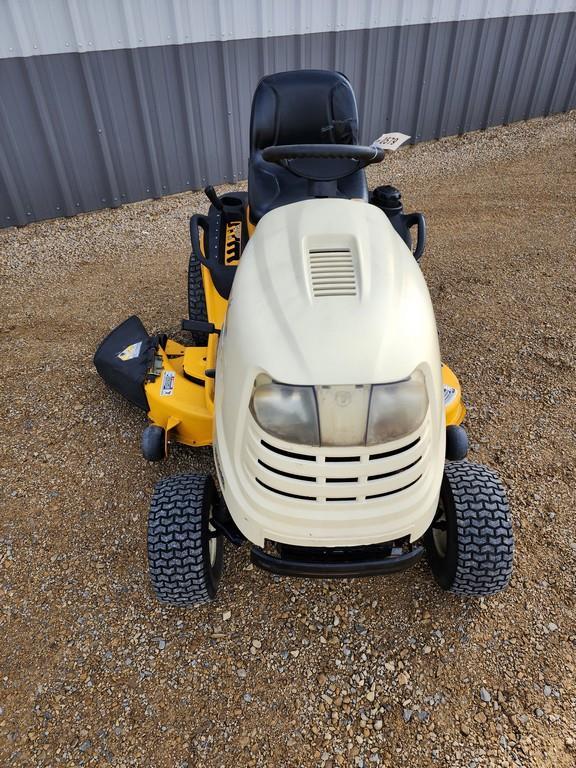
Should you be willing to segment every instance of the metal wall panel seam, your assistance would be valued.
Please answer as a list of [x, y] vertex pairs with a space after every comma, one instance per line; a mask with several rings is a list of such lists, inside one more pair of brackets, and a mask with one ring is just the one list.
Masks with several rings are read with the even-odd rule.
[[147, 152], [149, 164], [149, 171], [152, 177], [152, 182], [146, 190], [153, 197], [160, 197], [162, 186], [161, 173], [158, 161], [156, 146], [156, 141], [152, 125], [151, 110], [149, 103], [144, 81], [144, 76], [141, 59], [133, 54], [133, 50], [128, 50], [127, 54], [129, 58], [129, 65], [135, 85], [138, 96], [138, 105], [142, 120], [142, 124], [145, 140], [145, 147]]
[[[233, 94], [232, 75], [233, 65], [230, 60], [234, 50], [232, 46], [223, 46], [219, 46], [220, 60], [223, 76], [225, 95], [225, 109], [226, 115], [225, 119], [227, 131], [228, 139], [226, 143], [226, 149], [230, 159], [229, 166], [232, 170], [230, 182], [233, 182], [237, 177], [235, 160], [241, 151], [237, 137], [235, 127], [236, 117], [233, 107]], [[217, 0], [216, 5], [220, 19], [222, 18], [222, 9], [221, 0]], [[224, 175], [224, 179], [227, 180], [227, 175]]]
[[[498, 32], [497, 53], [497, 57], [494, 62], [490, 84], [488, 88], [488, 96], [480, 123], [480, 128], [485, 129], [489, 123], [489, 117], [492, 112], [493, 106], [495, 99], [497, 86], [502, 69], [502, 64], [507, 47], [506, 42], [509, 34], [511, 18], [507, 12], [504, 22]], [[508, 0], [507, 11], [509, 11], [512, 5], [512, 0]]]
[[421, 137], [421, 124], [422, 112], [425, 107], [428, 91], [426, 81], [426, 73], [429, 69], [431, 60], [433, 56], [433, 52], [431, 49], [430, 42], [432, 31], [432, 25], [426, 25], [424, 32], [423, 52], [420, 70], [418, 79], [421, 85], [419, 89], [415, 111], [412, 143], [419, 141]]
[[[576, 84], [576, 66], [574, 66], [574, 58], [576, 58], [576, 53], [571, 60], [565, 56], [560, 59], [557, 69], [556, 83], [553, 91], [550, 96], [550, 101], [545, 114], [549, 114], [553, 107], [554, 100], [556, 99], [560, 84], [564, 80], [561, 76], [562, 69], [572, 66], [572, 86], [568, 89], [565, 100], [562, 104], [561, 111], [566, 111], [573, 102], [572, 93]], [[569, 23], [566, 28], [566, 34], [564, 51], [568, 49], [569, 40], [574, 37], [574, 50], [576, 50], [576, 14], [573, 14]]]
[[[372, 115], [374, 111], [375, 102], [378, 95], [382, 98], [382, 94], [378, 94], [377, 90], [378, 86], [377, 81], [371, 75], [371, 68], [370, 63], [373, 59], [374, 55], [374, 46], [376, 43], [368, 30], [364, 30], [359, 34], [363, 37], [362, 46], [363, 56], [362, 73], [359, 79], [363, 87], [355, 89], [358, 105], [358, 111], [362, 118], [360, 121], [360, 131], [361, 141], [365, 141], [365, 126], [372, 123]], [[350, 73], [344, 73], [347, 77]]]
[[386, 106], [387, 114], [387, 130], [395, 130], [394, 122], [396, 119], [397, 106], [396, 108], [397, 96], [397, 91], [399, 86], [400, 74], [402, 71], [401, 57], [402, 43], [402, 33], [401, 28], [398, 28], [398, 33], [394, 36], [392, 60], [392, 64], [389, 71], [390, 71], [389, 99]]
[[[66, 215], [71, 215], [76, 212], [68, 178], [66, 167], [63, 159], [61, 146], [57, 139], [53, 123], [52, 114], [45, 99], [44, 91], [40, 83], [40, 76], [37, 70], [38, 65], [42, 62], [34, 56], [23, 60], [25, 70], [37, 115], [43, 128], [44, 138], [50, 151], [50, 158], [60, 190], [62, 200], [55, 207], [55, 212], [59, 212], [62, 208]], [[70, 170], [71, 175], [75, 174], [75, 170]]]
[[[24, 187], [18, 183], [8, 158], [8, 154], [15, 156], [15, 151], [9, 152], [8, 142], [5, 138], [13, 139], [4, 128], [2, 131], [3, 140], [0, 144], [0, 177], [4, 182], [3, 186], [16, 221], [22, 224], [26, 223], [27, 216], [32, 214], [32, 211], [27, 211], [20, 190]], [[10, 222], [11, 218], [4, 211], [4, 215], [0, 220], [0, 227], [5, 226], [4, 221]], [[0, 102], [0, 127], [4, 119], [2, 113], [2, 105]], [[10, 143], [13, 147], [15, 142], [11, 139]]]
[[[557, 92], [560, 74], [563, 64], [563, 59], [558, 59], [551, 78], [552, 86], [549, 92], [543, 114], [546, 116], [550, 114], [553, 101]], [[570, 37], [571, 32], [576, 16], [573, 16], [569, 24], [565, 24], [563, 33], [561, 46], [562, 50], [567, 50], [568, 41]], [[557, 16], [556, 19], [558, 26], [562, 25], [563, 21], [562, 17]]]
[[445, 66], [445, 75], [442, 81], [443, 85], [440, 96], [439, 105], [435, 134], [438, 138], [444, 136], [446, 132], [445, 117], [448, 111], [446, 107], [450, 97], [450, 74], [452, 70], [454, 58], [456, 54], [456, 39], [459, 33], [460, 27], [458, 22], [450, 22], [450, 42], [448, 46], [448, 53]]
[[473, 87], [477, 79], [477, 75], [481, 66], [487, 43], [486, 40], [486, 29], [488, 22], [487, 18], [479, 21], [480, 27], [479, 31], [475, 34], [475, 38], [473, 44], [472, 63], [462, 105], [459, 121], [459, 133], [461, 134], [469, 130], [470, 124], [470, 112], [473, 93]]
[[[195, 147], [204, 146], [204, 140], [198, 141], [198, 130], [201, 134], [202, 128], [200, 123], [197, 130], [197, 122], [194, 118], [192, 95], [196, 88], [196, 80], [192, 78], [186, 63], [184, 46], [178, 45], [176, 52], [178, 64], [178, 72], [182, 85], [182, 101], [188, 130], [185, 131], [186, 139], [186, 147], [188, 159], [188, 165], [186, 185], [191, 186], [191, 178], [198, 178], [202, 175]], [[178, 27], [181, 18], [178, 11], [174, 10], [174, 24]]]
[[576, 67], [574, 67], [570, 84], [566, 100], [563, 107], [563, 111], [566, 111], [575, 100], [576, 82]]
[[[464, 40], [468, 34], [468, 26], [464, 23], [456, 22], [452, 22], [454, 31], [452, 56], [451, 63], [451, 69], [444, 84], [444, 88], [446, 92], [446, 97], [444, 102], [445, 106], [442, 112], [442, 117], [441, 121], [442, 129], [439, 135], [446, 136], [453, 132], [455, 134], [460, 133], [460, 127], [459, 120], [457, 116], [455, 103], [457, 94], [457, 85], [452, 76], [453, 72], [463, 72], [464, 68], [461, 64], [461, 60], [465, 50]], [[453, 120], [454, 124], [451, 129], [449, 126]]]
[[492, 113], [496, 92], [497, 85], [502, 69], [502, 64], [507, 48], [506, 42], [509, 37], [510, 24], [511, 20], [508, 16], [499, 30], [497, 48], [498, 52], [492, 74], [491, 82], [488, 91], [488, 98], [484, 109], [484, 113], [481, 122], [481, 128], [484, 129], [489, 125], [489, 120]]
[[[84, 81], [89, 97], [90, 108], [94, 118], [94, 126], [107, 178], [110, 198], [112, 206], [116, 201], [119, 205], [121, 201], [121, 193], [107, 132], [104, 128], [106, 122], [103, 115], [97, 88], [90, 65], [90, 60], [85, 57], [78, 57]], [[68, 6], [72, 28], [76, 29], [81, 22], [76, 0], [69, 0]], [[80, 195], [82, 195], [82, 186], [80, 186]]]
[[554, 16], [551, 15], [547, 17], [546, 27], [541, 44], [539, 55], [537, 57], [540, 62], [536, 78], [532, 85], [532, 92], [526, 104], [524, 114], [524, 120], [532, 113], [532, 109], [543, 77], [546, 71], [545, 64], [551, 37]]
[[503, 123], [506, 124], [510, 122], [515, 100], [516, 100], [518, 92], [517, 86], [520, 78], [524, 63], [528, 50], [528, 43], [531, 37], [534, 16], [527, 16], [522, 18], [525, 26], [522, 43], [519, 45], [520, 54], [515, 62], [514, 73], [511, 79], [512, 83], [514, 83], [514, 87], [505, 112]]
[[[415, 126], [415, 136], [417, 141], [422, 140], [426, 118], [429, 113], [430, 103], [433, 93], [431, 78], [432, 66], [435, 60], [439, 55], [439, 36], [443, 31], [443, 27], [432, 23], [426, 29], [425, 40], [425, 48], [421, 72], [419, 79], [421, 83], [419, 101], [416, 111]], [[430, 11], [430, 15], [432, 19], [436, 18], [441, 0], [432, 0]]]

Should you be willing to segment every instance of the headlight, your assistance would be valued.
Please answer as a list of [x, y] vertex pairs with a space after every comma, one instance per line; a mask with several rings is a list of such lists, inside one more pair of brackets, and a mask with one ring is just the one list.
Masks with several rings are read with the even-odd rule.
[[418, 369], [407, 379], [396, 383], [377, 385], [295, 386], [276, 383], [263, 374], [256, 381], [250, 405], [251, 412], [262, 429], [271, 435], [288, 442], [313, 446], [342, 446], [377, 445], [400, 438], [413, 432], [423, 423], [428, 407], [428, 399], [424, 377]]
[[314, 391], [314, 387], [306, 387], [290, 386], [272, 382], [255, 386], [250, 406], [255, 419], [262, 428], [271, 435], [288, 442], [316, 446], [320, 445], [317, 409]]
[[409, 379], [395, 383], [372, 386], [367, 435], [367, 445], [373, 445], [380, 444], [400, 438], [413, 432], [423, 423], [428, 407], [428, 398], [423, 374], [419, 371], [415, 371]]

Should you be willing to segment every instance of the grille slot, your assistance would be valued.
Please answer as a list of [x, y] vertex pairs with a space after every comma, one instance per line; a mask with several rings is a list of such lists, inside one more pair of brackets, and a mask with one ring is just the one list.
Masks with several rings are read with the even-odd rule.
[[318, 478], [305, 475], [302, 475], [289, 472], [270, 466], [260, 459], [259, 458], [257, 463], [269, 471], [288, 478], [310, 482], [316, 482]]
[[315, 462], [316, 461], [316, 457], [312, 455], [299, 453], [286, 450], [272, 445], [261, 439], [261, 444], [267, 449], [274, 452], [284, 456], [298, 460], [303, 460]]
[[406, 466], [389, 472], [383, 473], [376, 475], [371, 475], [367, 477], [368, 481], [373, 481], [390, 477], [397, 475], [406, 471], [410, 469], [418, 463], [422, 459], [419, 456], [415, 461], [411, 463]]
[[300, 500], [311, 501], [317, 501], [317, 497], [306, 496], [284, 491], [273, 487], [269, 486], [258, 478], [255, 480], [263, 487], [272, 492], [286, 497]]
[[358, 286], [356, 266], [352, 252], [347, 248], [340, 249], [310, 249], [308, 253], [309, 269], [313, 295], [317, 297], [329, 297], [356, 296], [358, 292]]
[[326, 483], [355, 483], [359, 481], [359, 477], [326, 477]]
[[414, 441], [407, 445], [391, 451], [374, 454], [369, 455], [370, 460], [377, 460], [385, 458], [392, 457], [401, 453], [409, 450], [415, 446], [420, 442], [420, 437], [417, 437]]
[[419, 475], [416, 479], [400, 488], [375, 494], [367, 495], [365, 499], [374, 499], [392, 495], [393, 494], [398, 493], [411, 487], [421, 479], [422, 475]]

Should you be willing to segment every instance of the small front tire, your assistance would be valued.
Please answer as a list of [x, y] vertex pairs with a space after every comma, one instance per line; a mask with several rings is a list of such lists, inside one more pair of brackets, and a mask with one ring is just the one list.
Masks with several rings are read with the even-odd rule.
[[166, 604], [188, 606], [205, 603], [214, 600], [222, 570], [223, 556], [223, 536], [216, 534], [211, 522], [218, 500], [214, 481], [210, 476], [196, 475], [182, 475], [161, 480], [155, 487], [149, 513], [148, 528], [148, 559], [151, 582], [159, 601]]
[[425, 535], [424, 540], [430, 565], [436, 580], [443, 589], [462, 595], [485, 596], [499, 592], [507, 586], [511, 578], [514, 546], [510, 512], [504, 488], [496, 474], [484, 466], [463, 461], [446, 463], [438, 508], [434, 521]]

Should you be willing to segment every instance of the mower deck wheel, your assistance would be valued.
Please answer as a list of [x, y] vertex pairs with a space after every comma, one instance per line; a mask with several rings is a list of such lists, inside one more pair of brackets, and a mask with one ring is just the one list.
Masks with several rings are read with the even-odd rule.
[[511, 577], [514, 545], [509, 507], [504, 489], [496, 474], [484, 466], [463, 461], [455, 461], [446, 463], [438, 509], [434, 521], [424, 537], [429, 562], [436, 580], [442, 588], [457, 594], [483, 596], [494, 594], [507, 586]]
[[[207, 322], [208, 320], [206, 302], [202, 276], [202, 270], [200, 264], [192, 254], [190, 258], [188, 272], [188, 306], [189, 318], [192, 320]], [[192, 331], [191, 334], [196, 346], [206, 346], [208, 343], [208, 334], [203, 332], [196, 331]]]
[[469, 443], [466, 431], [462, 426], [456, 425], [448, 425], [446, 429], [446, 460], [451, 461], [461, 460], [465, 459], [469, 448]]
[[160, 461], [164, 459], [166, 455], [165, 430], [161, 427], [157, 425], [150, 425], [143, 430], [141, 444], [142, 454], [147, 461]]
[[161, 480], [155, 487], [148, 518], [148, 553], [149, 569], [152, 585], [160, 602], [173, 605], [188, 606], [209, 602], [215, 597], [222, 569], [223, 555], [223, 537], [216, 532], [211, 523], [213, 513], [218, 502], [216, 489], [212, 477], [203, 475], [182, 475]]

